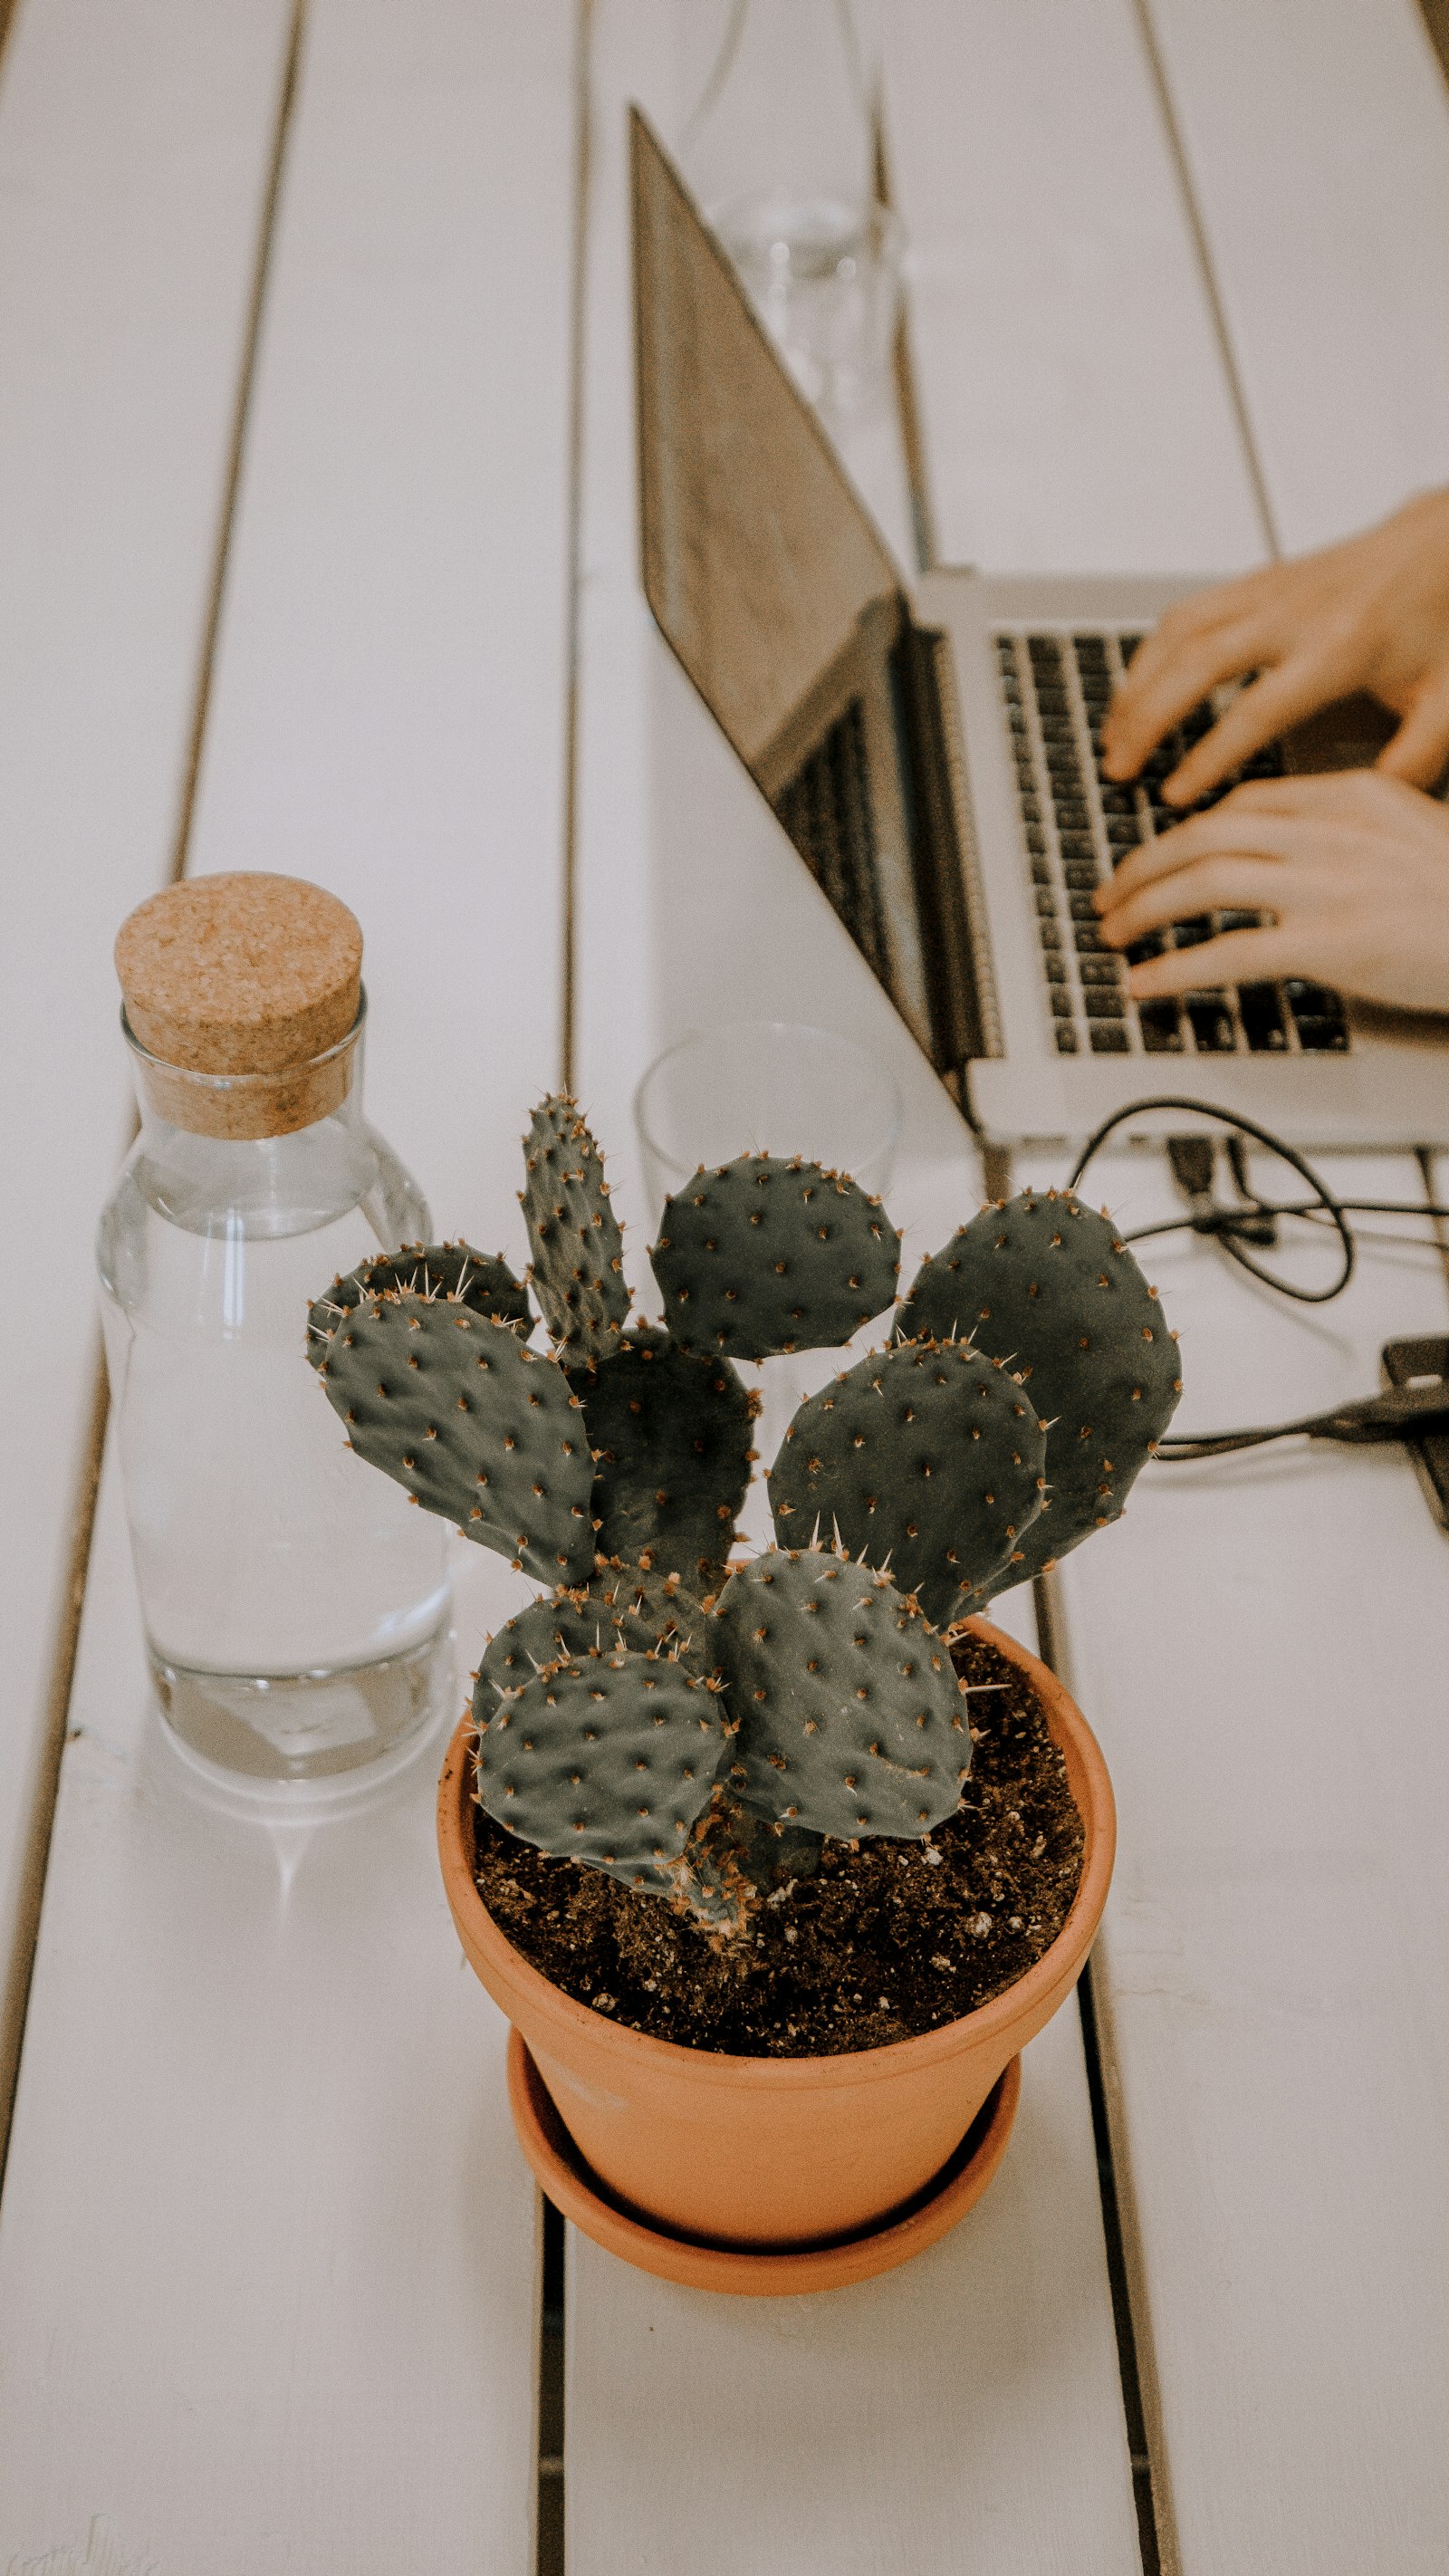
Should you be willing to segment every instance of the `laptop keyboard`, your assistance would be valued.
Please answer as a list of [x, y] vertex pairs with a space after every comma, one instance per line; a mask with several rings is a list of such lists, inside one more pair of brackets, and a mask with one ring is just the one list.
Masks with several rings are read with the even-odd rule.
[[[1128, 994], [1124, 959], [1099, 941], [1092, 892], [1132, 850], [1214, 802], [1242, 779], [1283, 775], [1283, 755], [1271, 745], [1192, 808], [1168, 807], [1163, 782], [1215, 719], [1204, 702], [1154, 750], [1138, 779], [1123, 786], [1106, 778], [1101, 769], [1102, 728], [1112, 693], [1141, 638], [1137, 635], [1001, 633], [996, 644], [1056, 1046], [1060, 1054], [1344, 1054], [1350, 1045], [1346, 1015], [1339, 995], [1299, 979], [1193, 990], [1181, 997], [1135, 1003]], [[1259, 913], [1219, 910], [1152, 933], [1125, 953], [1130, 962], [1201, 944], [1219, 932], [1258, 924]]]

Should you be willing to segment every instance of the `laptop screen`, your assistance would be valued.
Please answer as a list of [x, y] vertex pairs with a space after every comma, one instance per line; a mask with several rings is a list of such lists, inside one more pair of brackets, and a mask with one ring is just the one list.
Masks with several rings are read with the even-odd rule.
[[643, 580], [660, 629], [926, 1052], [941, 1061], [914, 852], [907, 752], [913, 638], [895, 565], [810, 411], [753, 315], [732, 269], [637, 110], [631, 117]]

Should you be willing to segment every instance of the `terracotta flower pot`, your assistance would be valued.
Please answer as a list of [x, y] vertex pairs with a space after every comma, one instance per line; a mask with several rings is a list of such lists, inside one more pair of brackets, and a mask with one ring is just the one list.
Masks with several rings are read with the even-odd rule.
[[[1058, 2009], [1077, 1979], [1103, 1911], [1115, 1851], [1115, 1809], [1105, 1764], [1087, 1724], [1053, 1673], [1015, 1640], [979, 1618], [968, 1626], [1030, 1676], [1060, 1750], [1086, 1833], [1081, 1884], [1061, 1932], [1037, 1964], [1005, 1992], [950, 2025], [876, 2049], [830, 2057], [756, 2058], [694, 2050], [619, 2026], [557, 1989], [510, 1944], [485, 1907], [473, 1874], [472, 1724], [465, 1718], [452, 1740], [439, 1787], [439, 1841], [446, 1890], [464, 1951], [481, 1980], [514, 2025], [580, 2159], [627, 2221], [696, 2245], [776, 2257], [831, 2247], [889, 2224], [930, 2192], [1018, 2053]], [[897, 2261], [916, 2248], [907, 2229]]]

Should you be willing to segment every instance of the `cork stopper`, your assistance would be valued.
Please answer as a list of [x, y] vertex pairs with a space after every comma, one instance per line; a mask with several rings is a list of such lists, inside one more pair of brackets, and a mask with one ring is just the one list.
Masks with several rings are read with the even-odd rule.
[[147, 1099], [160, 1116], [195, 1132], [241, 1138], [289, 1133], [339, 1107], [352, 1079], [347, 1038], [359, 1021], [362, 935], [354, 915], [337, 898], [308, 882], [270, 873], [233, 873], [182, 881], [151, 897], [127, 918], [116, 940], [115, 955], [130, 1033], [153, 1062], [146, 1070]]

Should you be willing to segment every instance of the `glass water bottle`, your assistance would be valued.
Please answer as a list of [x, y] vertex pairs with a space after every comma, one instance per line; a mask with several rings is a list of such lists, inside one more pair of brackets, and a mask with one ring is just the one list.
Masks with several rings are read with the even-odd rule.
[[385, 1477], [360, 1471], [306, 1358], [307, 1303], [338, 1273], [430, 1230], [418, 1186], [362, 1114], [361, 932], [343, 904], [298, 880], [257, 875], [204, 878], [166, 889], [127, 921], [116, 948], [141, 1128], [101, 1218], [98, 1253], [112, 1410], [149, 1655], [164, 1719], [184, 1749], [204, 1765], [260, 1785], [323, 1779], [386, 1759], [428, 1724], [448, 1683], [446, 1532]]
[[888, 388], [903, 242], [900, 224], [878, 198], [871, 75], [863, 58], [849, 0], [733, 0], [716, 60], [677, 146], [684, 177], [728, 253], [760, 319], [802, 390], [830, 422], [843, 422], [880, 400]]

